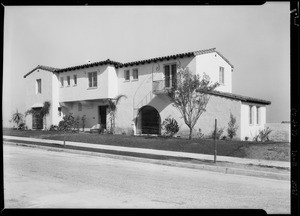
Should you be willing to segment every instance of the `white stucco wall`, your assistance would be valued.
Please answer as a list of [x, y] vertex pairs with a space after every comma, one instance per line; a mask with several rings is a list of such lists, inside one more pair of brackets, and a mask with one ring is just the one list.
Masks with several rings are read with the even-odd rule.
[[204, 73], [210, 77], [210, 81], [215, 82], [219, 82], [219, 66], [224, 67], [224, 84], [220, 84], [216, 89], [218, 91], [227, 92], [231, 93], [232, 91], [232, 67], [220, 56], [216, 53], [207, 53], [209, 54], [198, 55], [194, 58], [196, 58], [196, 68], [197, 74], [198, 74], [202, 77]]
[[[117, 91], [115, 83], [116, 83], [116, 71], [110, 66], [95, 66], [97, 67], [85, 68], [71, 71], [63, 72], [59, 74], [59, 81], [60, 77], [64, 77], [64, 86], [59, 88], [60, 102], [65, 102], [86, 100], [101, 99], [112, 97], [116, 96]], [[97, 87], [89, 88], [88, 77], [88, 72], [97, 72]], [[75, 87], [73, 84], [73, 75], [77, 74], [77, 84]], [[71, 84], [68, 88], [66, 77], [70, 76], [71, 80]]]
[[59, 121], [61, 121], [63, 117], [63, 113], [59, 114], [58, 107], [60, 107], [59, 100], [59, 85], [58, 74], [54, 73], [54, 75], [52, 77], [52, 102], [51, 106], [52, 114], [52, 124], [54, 125], [58, 125], [59, 123]]
[[[242, 103], [241, 108], [241, 136], [242, 140], [245, 140], [245, 136], [249, 138], [249, 140], [253, 140], [253, 137], [257, 135], [259, 131], [265, 128], [266, 120], [266, 107], [262, 105], [255, 104], [249, 103]], [[250, 119], [249, 115], [250, 109], [250, 105], [253, 106], [253, 120], [254, 120], [253, 124], [250, 124]], [[261, 123], [257, 124], [256, 117], [257, 116], [256, 107], [259, 107], [260, 111], [260, 122]]]
[[[131, 66], [127, 67], [119, 68], [117, 72], [118, 74], [118, 94], [125, 94], [127, 97], [127, 99], [122, 99], [118, 107], [118, 110], [116, 116], [116, 127], [120, 132], [124, 132], [128, 133], [132, 132], [134, 119], [136, 116], [139, 108], [148, 104], [157, 96], [152, 93], [152, 80], [162, 80], [164, 77], [164, 64], [171, 64], [175, 63], [183, 67], [188, 67], [192, 70], [195, 70], [195, 59], [192, 57], [184, 57], [186, 58], [179, 59], [179, 61], [175, 59], [162, 61], [159, 61], [156, 63], [153, 62], [149, 64]], [[133, 80], [132, 73], [132, 69], [136, 68], [138, 69], [139, 76], [138, 80]], [[124, 70], [130, 70], [130, 81], [126, 81], [124, 77]], [[165, 106], [163, 101], [160, 101], [160, 106]], [[153, 70], [153, 76], [151, 75]]]
[[[46, 101], [49, 101], [51, 104], [50, 112], [46, 119], [47, 128], [49, 128], [52, 123], [53, 110], [52, 107], [53, 102], [52, 101], [53, 88], [52, 83], [53, 78], [55, 75], [51, 72], [45, 70], [39, 69], [37, 69], [26, 77], [25, 79], [26, 87], [26, 98], [25, 102], [26, 110], [29, 110], [35, 104], [42, 104]], [[32, 115], [27, 115], [25, 119], [26, 120], [26, 124], [29, 129], [32, 129]], [[36, 81], [37, 79], [41, 79], [41, 94], [37, 94], [37, 90]]]

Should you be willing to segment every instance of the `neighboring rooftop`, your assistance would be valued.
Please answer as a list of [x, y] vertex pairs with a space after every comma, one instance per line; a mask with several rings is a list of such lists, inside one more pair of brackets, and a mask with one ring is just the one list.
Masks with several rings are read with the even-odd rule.
[[256, 103], [266, 105], [270, 105], [271, 103], [271, 101], [264, 100], [251, 97], [239, 95], [231, 93], [216, 91], [211, 91], [213, 92], [209, 92], [209, 94], [223, 97], [232, 99], [237, 100], [244, 102]]

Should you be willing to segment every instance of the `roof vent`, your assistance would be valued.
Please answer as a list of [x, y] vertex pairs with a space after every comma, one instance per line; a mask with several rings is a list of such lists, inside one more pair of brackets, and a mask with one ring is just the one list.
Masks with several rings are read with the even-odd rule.
[[87, 60], [86, 63], [88, 64], [92, 63], [91, 60]]

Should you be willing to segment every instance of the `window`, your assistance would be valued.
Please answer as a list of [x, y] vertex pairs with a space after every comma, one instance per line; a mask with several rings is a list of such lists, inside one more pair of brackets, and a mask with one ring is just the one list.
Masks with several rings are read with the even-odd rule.
[[168, 88], [172, 87], [173, 86], [175, 87], [176, 86], [177, 70], [177, 66], [176, 64], [173, 64], [169, 65], [164, 65], [165, 84], [165, 87]]
[[77, 85], [77, 75], [73, 75], [74, 85], [74, 86]]
[[257, 125], [260, 125], [261, 124], [260, 120], [261, 116], [261, 112], [260, 114], [261, 111], [260, 107], [257, 107], [257, 120], [256, 118], [257, 122]]
[[125, 70], [124, 73], [124, 75], [125, 81], [129, 81], [130, 79], [130, 71], [129, 70]]
[[80, 103], [78, 103], [78, 111], [82, 111], [82, 104]]
[[62, 108], [60, 107], [58, 107], [58, 116], [61, 116]]
[[41, 94], [41, 79], [37, 79], [36, 82], [36, 86], [37, 92], [36, 90], [37, 94]]
[[88, 73], [89, 88], [90, 87], [97, 87], [97, 72], [90, 72], [92, 73]]
[[70, 86], [70, 76], [67, 76], [67, 86]]
[[253, 106], [249, 106], [250, 110], [249, 108], [249, 123], [252, 124], [253, 124]]
[[62, 88], [64, 85], [64, 78], [62, 77], [60, 77], [60, 84]]
[[138, 80], [138, 69], [133, 69], [133, 78], [134, 80]]
[[224, 84], [224, 67], [220, 67], [219, 70], [219, 82], [220, 84]]

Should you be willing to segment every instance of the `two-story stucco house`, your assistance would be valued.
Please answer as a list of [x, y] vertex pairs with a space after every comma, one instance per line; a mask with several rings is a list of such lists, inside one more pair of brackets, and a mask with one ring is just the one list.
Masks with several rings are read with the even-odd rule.
[[[39, 65], [24, 76], [27, 82], [26, 109], [34, 108], [38, 109], [42, 107], [44, 101], [51, 101], [51, 109], [46, 121], [48, 129], [52, 124], [57, 125], [64, 115], [71, 113], [75, 117], [85, 116], [85, 128], [89, 129], [98, 124], [105, 128], [109, 127], [108, 120], [109, 115], [108, 99], [113, 98], [120, 94], [125, 94], [127, 98], [121, 100], [117, 111], [115, 124], [117, 133], [152, 134], [161, 134], [160, 126], [164, 119], [170, 116], [176, 119], [180, 127], [179, 135], [188, 135], [188, 128], [184, 123], [179, 111], [173, 106], [166, 90], [170, 88], [179, 68], [189, 67], [191, 71], [210, 79], [210, 81], [220, 83], [215, 92], [211, 93], [210, 100], [206, 108], [206, 112], [202, 114], [194, 128], [197, 132], [200, 128], [202, 133], [207, 134], [213, 130], [215, 117], [218, 121], [218, 127], [225, 127], [225, 136], [231, 112], [236, 119], [238, 127], [237, 137], [243, 140], [247, 137], [252, 138], [257, 134], [259, 129], [263, 129], [266, 122], [266, 106], [270, 104], [269, 101], [238, 95], [232, 93], [232, 84], [233, 66], [223, 55], [214, 48], [209, 49], [125, 63], [121, 63], [109, 60], [80, 65], [61, 69]], [[34, 116], [26, 116], [27, 127], [34, 129], [42, 129], [43, 124], [39, 123]]]

